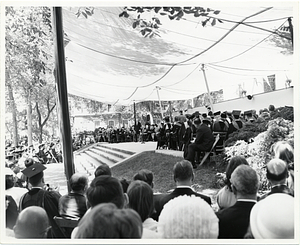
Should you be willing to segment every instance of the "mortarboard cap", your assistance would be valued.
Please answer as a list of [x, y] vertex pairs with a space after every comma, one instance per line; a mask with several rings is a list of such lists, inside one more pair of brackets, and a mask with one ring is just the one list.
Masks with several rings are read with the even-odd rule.
[[227, 113], [226, 112], [222, 112], [221, 114], [221, 118], [226, 118], [227, 117]]
[[202, 113], [202, 117], [205, 118], [207, 117], [207, 114], [206, 113]]
[[34, 164], [26, 168], [22, 171], [23, 174], [29, 178], [30, 178], [38, 174], [47, 168], [42, 164], [40, 163], [34, 163]]
[[240, 110], [233, 110], [232, 113], [232, 115], [236, 115], [239, 116], [241, 112]]
[[248, 110], [250, 111], [245, 111], [244, 114], [246, 116], [252, 116], [252, 110]]
[[216, 116], [221, 114], [221, 112], [219, 111], [215, 112], [214, 111], [213, 115]]

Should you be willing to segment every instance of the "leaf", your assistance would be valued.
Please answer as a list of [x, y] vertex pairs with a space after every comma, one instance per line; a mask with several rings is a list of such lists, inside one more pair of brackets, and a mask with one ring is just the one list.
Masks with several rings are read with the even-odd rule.
[[87, 18], [87, 14], [83, 12], [82, 11], [82, 15], [86, 18]]
[[155, 7], [154, 9], [155, 13], [158, 13], [161, 8], [162, 7]]
[[211, 24], [213, 27], [216, 23], [216, 19], [214, 18]]
[[223, 23], [223, 21], [219, 19], [218, 18], [218, 22]]
[[213, 13], [217, 15], [218, 14], [221, 12], [218, 10], [214, 11]]
[[120, 16], [118, 17], [122, 17], [124, 15], [125, 11], [124, 11], [118, 15]]
[[195, 12], [194, 15], [194, 17], [199, 17], [201, 14], [199, 12]]
[[130, 17], [129, 16], [129, 15], [126, 11], [124, 14], [125, 19], [126, 18]]
[[137, 21], [134, 21], [132, 25], [133, 29], [135, 29], [137, 25]]

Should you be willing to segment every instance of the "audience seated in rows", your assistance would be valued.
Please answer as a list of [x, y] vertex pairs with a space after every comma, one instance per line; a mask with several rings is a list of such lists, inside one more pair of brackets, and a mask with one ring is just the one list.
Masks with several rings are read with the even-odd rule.
[[255, 204], [251, 211], [250, 218], [250, 224], [248, 232], [245, 238], [266, 239], [294, 239], [294, 200], [292, 196], [281, 193], [275, 193], [262, 200]]
[[251, 210], [257, 201], [257, 194], [259, 186], [259, 182], [257, 172], [249, 166], [245, 165], [239, 165], [233, 172], [230, 179], [232, 187], [233, 192], [236, 196], [237, 200], [233, 206], [220, 210], [216, 214], [219, 219], [219, 234], [218, 238], [240, 238], [240, 239], [244, 238], [248, 228], [250, 215]]
[[19, 215], [15, 226], [14, 227], [14, 233], [16, 238], [21, 239], [31, 239], [35, 238], [38, 239], [47, 238], [47, 234], [49, 229], [50, 229], [49, 223], [48, 216], [46, 212], [42, 207], [34, 206], [30, 206], [21, 211]]
[[193, 196], [182, 195], [173, 199], [166, 203], [159, 217], [158, 228], [158, 232], [162, 238], [173, 239], [216, 239], [218, 236], [218, 219], [210, 205], [201, 198], [197, 196], [191, 195]]
[[231, 206], [235, 204], [237, 199], [231, 187], [231, 183], [230, 179], [233, 172], [238, 166], [243, 165], [249, 165], [247, 161], [244, 157], [240, 156], [236, 156], [231, 158], [226, 168], [226, 175], [225, 184], [226, 184], [222, 189], [221, 188], [217, 194], [217, 203], [220, 209], [223, 209]]
[[190, 195], [188, 196], [194, 195], [200, 197], [206, 201], [210, 206], [211, 204], [211, 198], [208, 196], [195, 192], [191, 187], [192, 184], [194, 180], [194, 175], [192, 163], [186, 160], [181, 160], [183, 161], [178, 162], [174, 165], [173, 172], [173, 176], [176, 186], [176, 187], [171, 193], [167, 194], [163, 194], [159, 195], [159, 196], [155, 202], [155, 207], [156, 213], [154, 217], [158, 217], [160, 215], [161, 211], [166, 203], [172, 199], [179, 196], [184, 195]]
[[128, 188], [127, 193], [129, 201], [128, 206], [130, 208], [135, 210], [140, 216], [143, 223], [143, 237], [141, 238], [159, 238], [157, 232], [157, 222], [151, 218], [150, 217], [150, 216], [153, 212], [154, 208], [153, 197], [153, 191], [149, 184], [143, 181], [139, 180], [136, 180], [131, 182]]
[[109, 239], [128, 239], [141, 238], [143, 230], [142, 226], [142, 222], [140, 217], [138, 213], [132, 209], [122, 209], [118, 208], [115, 204], [111, 203], [104, 203], [94, 206], [93, 209], [86, 215], [85, 215], [79, 223], [77, 231], [74, 237], [76, 239], [104, 238]]

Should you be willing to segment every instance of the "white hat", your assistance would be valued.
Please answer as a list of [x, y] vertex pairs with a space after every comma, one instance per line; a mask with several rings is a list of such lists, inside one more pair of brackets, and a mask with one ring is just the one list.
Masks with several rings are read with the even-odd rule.
[[250, 225], [251, 231], [255, 239], [294, 239], [294, 198], [288, 194], [280, 193], [276, 193], [268, 196], [264, 199], [255, 204], [252, 209], [250, 215]]
[[199, 238], [210, 239], [208, 238], [217, 239], [219, 231], [218, 219], [210, 205], [200, 197], [183, 195], [175, 198], [166, 203], [159, 217], [158, 226], [158, 231], [163, 238], [173, 239], [176, 238], [184, 238], [188, 239]]

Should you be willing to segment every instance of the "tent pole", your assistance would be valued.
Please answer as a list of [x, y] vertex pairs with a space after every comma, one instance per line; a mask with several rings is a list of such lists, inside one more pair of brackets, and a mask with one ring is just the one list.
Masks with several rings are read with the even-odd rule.
[[208, 97], [209, 99], [212, 112], [214, 112], [212, 99], [210, 93], [209, 87], [207, 81], [206, 75], [205, 73], [204, 64], [202, 64], [202, 68], [201, 68], [203, 72], [204, 77], [207, 90], [208, 94]]
[[133, 104], [134, 114], [134, 126], [136, 126], [136, 105], [134, 100]]
[[62, 146], [64, 169], [67, 180], [68, 189], [70, 192], [70, 187], [69, 180], [75, 171], [74, 165], [72, 143], [72, 139], [70, 123], [68, 103], [67, 83], [66, 78], [65, 60], [64, 47], [64, 35], [63, 30], [62, 11], [62, 7], [53, 7], [53, 27], [54, 37], [55, 69], [55, 74], [58, 99], [59, 117]]
[[163, 115], [162, 107], [160, 98], [158, 90], [161, 88], [157, 86], [156, 85], [157, 94], [159, 102], [161, 115], [162, 117], [162, 122], [164, 118]]

